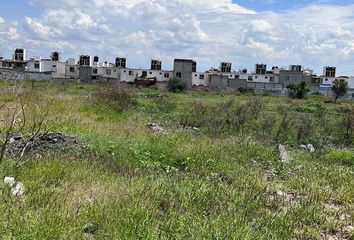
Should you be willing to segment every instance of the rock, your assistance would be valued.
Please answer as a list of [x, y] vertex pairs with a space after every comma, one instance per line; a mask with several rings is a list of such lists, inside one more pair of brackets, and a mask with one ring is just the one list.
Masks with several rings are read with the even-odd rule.
[[338, 218], [342, 221], [346, 221], [344, 220], [350, 219], [350, 215], [345, 213], [341, 214], [342, 215]]
[[300, 149], [301, 148], [305, 150], [307, 150], [307, 146], [305, 145], [300, 145]]
[[292, 161], [293, 160], [289, 155], [287, 151], [283, 145], [279, 144], [278, 146], [278, 150], [280, 155], [281, 161], [284, 163], [288, 163]]
[[315, 149], [313, 145], [312, 144], [308, 144], [307, 146], [307, 150], [311, 153], [314, 153], [315, 151]]
[[354, 231], [354, 227], [351, 225], [346, 226], [343, 230], [346, 231], [344, 232], [350, 233]]
[[25, 190], [25, 189], [24, 185], [20, 182], [18, 182], [15, 187], [14, 186], [11, 190], [11, 193], [15, 196], [20, 196], [24, 194]]
[[95, 224], [91, 222], [87, 222], [84, 227], [83, 230], [85, 234], [95, 235], [96, 234], [98, 229], [97, 225], [95, 225]]
[[200, 129], [196, 127], [193, 127], [193, 130], [198, 132], [199, 130], [200, 132]]
[[12, 188], [13, 187], [15, 186], [16, 182], [14, 177], [5, 177], [4, 180], [4, 184], [7, 185]]
[[156, 124], [155, 123], [151, 123], [147, 125], [148, 128], [155, 133], [160, 134], [167, 134], [167, 132], [162, 128]]
[[11, 193], [15, 196], [20, 196], [24, 194], [25, 190], [25, 189], [24, 185], [20, 182], [16, 182], [15, 178], [13, 177], [5, 177], [4, 180], [4, 184], [9, 186], [10, 188], [11, 186]]
[[315, 149], [313, 145], [311, 144], [307, 144], [309, 145], [300, 145], [300, 149], [301, 148], [310, 152], [310, 153], [314, 153], [315, 151]]

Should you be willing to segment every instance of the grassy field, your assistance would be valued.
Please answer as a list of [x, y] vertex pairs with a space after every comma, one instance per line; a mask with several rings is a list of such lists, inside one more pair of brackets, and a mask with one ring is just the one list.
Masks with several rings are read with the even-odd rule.
[[[70, 83], [35, 83], [27, 82], [22, 87], [29, 115], [23, 133], [29, 134], [38, 109], [48, 109], [51, 117], [42, 128], [46, 131], [61, 132], [78, 138], [86, 147], [81, 151], [70, 150], [45, 153], [41, 158], [29, 155], [13, 159], [6, 156], [0, 164], [0, 177], [13, 176], [24, 184], [26, 191], [23, 196], [12, 196], [8, 187], [0, 182], [0, 239], [333, 239], [353, 239], [354, 203], [354, 101], [339, 100], [337, 104], [330, 103], [326, 97], [311, 96], [304, 100], [293, 100], [286, 97], [241, 95], [231, 95], [218, 92], [202, 92], [170, 93], [161, 90], [119, 87], [117, 91], [107, 90], [107, 86]], [[0, 86], [0, 102], [7, 101], [15, 106], [17, 101], [11, 91], [12, 83], [1, 81]], [[283, 144], [293, 159], [290, 163], [282, 163], [277, 150], [277, 144]], [[145, 126], [153, 121], [166, 130], [168, 134], [156, 134]], [[299, 144], [310, 144], [315, 146], [316, 152], [312, 153], [300, 148]], [[0, 123], [0, 128], [3, 132], [6, 125]]]

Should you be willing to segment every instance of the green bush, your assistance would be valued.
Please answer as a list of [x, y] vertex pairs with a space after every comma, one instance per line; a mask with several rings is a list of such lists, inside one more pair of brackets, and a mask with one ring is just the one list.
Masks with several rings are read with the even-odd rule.
[[289, 93], [289, 97], [294, 98], [303, 99], [310, 90], [307, 86], [307, 85], [305, 81], [301, 81], [300, 84], [289, 84], [286, 88], [290, 90]]
[[182, 92], [186, 90], [187, 88], [187, 83], [182, 80], [177, 78], [173, 78], [168, 81], [168, 90], [171, 92]]

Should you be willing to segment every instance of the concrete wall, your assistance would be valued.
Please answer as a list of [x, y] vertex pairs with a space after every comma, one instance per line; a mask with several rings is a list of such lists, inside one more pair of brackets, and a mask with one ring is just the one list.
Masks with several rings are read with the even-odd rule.
[[85, 82], [91, 82], [92, 80], [92, 67], [80, 66], [79, 71], [79, 77], [80, 81]]
[[288, 86], [290, 84], [299, 84], [301, 81], [305, 81], [306, 82], [308, 86], [312, 86], [312, 77], [310, 76], [304, 76], [304, 75], [302, 71], [295, 71], [285, 70], [281, 70], [279, 73], [279, 83], [282, 83], [284, 87]]
[[7, 80], [33, 80], [44, 81], [48, 81], [52, 80], [52, 76], [51, 73], [45, 73], [33, 72], [15, 71], [17, 70], [4, 69], [0, 68], [0, 79]]
[[[65, 65], [65, 77], [68, 78], [75, 79], [79, 79], [79, 66], [77, 65]], [[70, 68], [74, 68], [74, 72], [72, 72], [71, 73]]]
[[208, 82], [209, 82], [208, 86], [212, 88], [225, 89], [228, 87], [229, 87], [229, 79], [227, 75], [216, 74], [214, 75], [209, 75], [208, 78]]
[[174, 62], [174, 66], [173, 75], [174, 78], [178, 78], [177, 75], [177, 73], [181, 73], [181, 75], [180, 79], [181, 79], [186, 82], [189, 87], [193, 85], [193, 79], [192, 75], [193, 71], [193, 62], [191, 61], [176, 61], [178, 62]]

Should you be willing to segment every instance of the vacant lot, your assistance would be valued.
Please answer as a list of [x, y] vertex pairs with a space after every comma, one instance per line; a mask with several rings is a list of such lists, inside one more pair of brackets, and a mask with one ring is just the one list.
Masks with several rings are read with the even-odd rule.
[[[15, 86], [13, 82], [2, 82], [0, 84], [0, 120], [1, 138], [3, 142], [11, 117], [11, 112], [18, 112], [12, 132], [20, 132], [25, 140], [36, 134], [48, 132], [58, 132], [74, 138], [80, 144], [60, 146], [57, 139], [50, 139], [50, 147], [35, 148], [38, 144], [31, 144], [18, 154], [5, 154], [0, 165], [0, 239], [6, 239], [336, 239], [353, 239], [354, 203], [354, 101], [339, 100], [335, 105], [327, 97], [311, 96], [304, 100], [291, 100], [286, 97], [239, 95], [230, 95], [217, 92], [192, 92], [173, 94], [161, 90], [107, 85], [88, 85], [72, 83], [49, 83], [29, 82]], [[26, 189], [22, 196], [12, 196], [11, 189], [2, 182], [5, 176], [11, 176], [22, 182]], [[284, 145], [292, 161], [282, 161], [278, 151], [278, 144]], [[304, 148], [312, 143], [315, 152]], [[146, 127], [151, 123], [159, 125], [162, 129], [155, 126]]]

